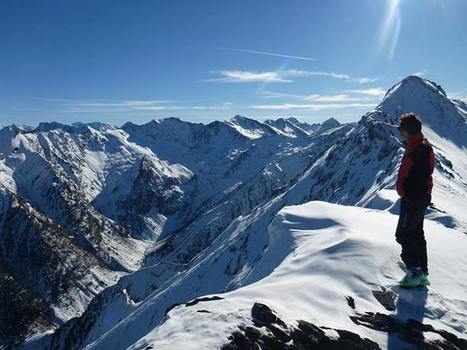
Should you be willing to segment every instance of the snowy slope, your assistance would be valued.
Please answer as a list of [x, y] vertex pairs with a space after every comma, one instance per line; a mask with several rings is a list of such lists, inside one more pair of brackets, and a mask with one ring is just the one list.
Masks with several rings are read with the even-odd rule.
[[[22, 327], [8, 329], [16, 341], [59, 327], [53, 335], [38, 336], [28, 342], [27, 348], [78, 349], [121, 349], [153, 342], [155, 348], [177, 349], [182, 337], [205, 337], [205, 346], [229, 342], [225, 336], [242, 322], [247, 322], [254, 302], [264, 302], [290, 324], [299, 319], [351, 331], [374, 340], [384, 347], [384, 335], [358, 325], [348, 317], [357, 312], [384, 311], [373, 296], [372, 290], [392, 283], [402, 273], [394, 264], [397, 247], [393, 243], [397, 197], [394, 187], [396, 173], [403, 151], [395, 125], [400, 114], [412, 110], [421, 113], [426, 126], [424, 132], [434, 145], [437, 159], [432, 207], [427, 211], [435, 243], [441, 234], [446, 243], [433, 253], [439, 257], [453, 244], [460, 250], [464, 241], [460, 232], [466, 232], [467, 160], [465, 149], [465, 105], [448, 99], [439, 85], [416, 77], [408, 77], [390, 89], [379, 106], [366, 114], [358, 122], [341, 125], [331, 119], [319, 125], [309, 125], [295, 118], [279, 119], [262, 122], [240, 116], [207, 124], [191, 123], [175, 118], [157, 119], [142, 125], [128, 123], [119, 128], [98, 123], [65, 125], [45, 122], [35, 129], [13, 126], [0, 130], [0, 212], [13, 220], [0, 220], [0, 281], [9, 293], [0, 294], [0, 310], [8, 313], [5, 325], [13, 320]], [[435, 286], [446, 281], [440, 278], [433, 288], [431, 311], [426, 313], [435, 327], [459, 335], [465, 331], [465, 304], [459, 302], [458, 294], [449, 295], [445, 303], [435, 299], [446, 290]], [[22, 290], [24, 297], [17, 300], [18, 310], [29, 310], [30, 318], [16, 320], [8, 304], [8, 294]], [[294, 283], [309, 283], [303, 276], [310, 274], [310, 266], [319, 273], [310, 279], [309, 294], [295, 288], [293, 292], [282, 289], [289, 273]], [[302, 205], [317, 212], [317, 217], [298, 208], [297, 225], [307, 227], [309, 235], [297, 236], [289, 212]], [[216, 321], [208, 324], [198, 318], [210, 314], [191, 310], [219, 303]], [[200, 302], [194, 307], [173, 307], [199, 297], [213, 294], [223, 296], [226, 300]], [[310, 265], [317, 260], [293, 261], [293, 255], [298, 253], [324, 259], [322, 265]], [[288, 314], [278, 297], [288, 293], [294, 301]], [[39, 253], [41, 257], [37, 266], [21, 258]], [[318, 283], [324, 280], [337, 285], [334, 294]], [[462, 281], [449, 289], [459, 294], [466, 287]], [[356, 311], [347, 306], [345, 296], [354, 298]], [[58, 270], [48, 260], [68, 262]], [[445, 263], [437, 272], [453, 276]], [[339, 262], [355, 256], [355, 264], [350, 266]], [[25, 244], [18, 237], [41, 237]], [[371, 249], [376, 247], [384, 253], [377, 256]], [[193, 332], [179, 333], [184, 325]], [[31, 308], [31, 300], [38, 300], [36, 308]], [[55, 290], [55, 300], [47, 293]], [[323, 301], [323, 293], [333, 297]]]
[[[12, 322], [14, 317], [22, 327], [13, 327], [5, 334], [0, 334], [0, 343], [5, 340], [20, 341], [24, 336], [34, 334], [36, 328], [42, 332], [44, 327], [36, 327], [35, 317], [46, 319], [47, 327], [54, 328], [84, 311], [88, 303], [104, 288], [115, 283], [123, 275], [138, 268], [150, 242], [133, 238], [143, 236], [149, 225], [134, 230], [124, 219], [117, 221], [93, 202], [99, 197], [99, 203], [107, 208], [122, 206], [122, 202], [133, 210], [125, 212], [127, 216], [133, 215], [132, 222], [135, 226], [149, 218], [134, 215], [141, 208], [130, 204], [131, 196], [119, 197], [120, 192], [114, 188], [128, 188], [132, 196], [139, 196], [134, 203], [145, 197], [138, 190], [145, 186], [143, 191], [159, 205], [151, 204], [152, 217], [159, 218], [159, 213], [171, 205], [175, 206], [180, 197], [178, 185], [190, 178], [191, 174], [188, 170], [176, 165], [172, 166], [157, 159], [150, 151], [126, 141], [124, 132], [93, 124], [98, 130], [88, 125], [63, 126], [57, 123], [43, 123], [33, 130], [12, 126], [0, 130], [0, 230], [0, 270], [5, 271], [6, 281], [13, 281], [12, 289], [24, 290], [25, 297], [17, 296], [18, 309], [26, 309], [30, 302], [29, 293], [39, 299], [46, 308], [39, 313], [24, 313], [16, 316], [6, 293], [0, 297], [1, 308], [8, 317], [2, 318], [1, 327]], [[161, 229], [156, 227], [145, 236], [153, 236]], [[119, 181], [115, 181], [118, 172], [126, 173]], [[112, 193], [104, 191], [112, 184]], [[150, 171], [145, 171], [146, 164], [150, 164]], [[158, 201], [156, 194], [164, 198]], [[129, 176], [130, 171], [135, 179]]]
[[282, 134], [278, 130], [270, 126], [265, 123], [238, 115], [237, 115], [232, 118], [225, 121], [228, 126], [230, 126], [243, 135], [247, 137], [252, 139], [256, 139], [262, 137], [271, 135], [275, 135]]
[[[297, 205], [313, 200], [324, 200], [340, 204], [361, 206], [383, 211], [374, 218], [393, 220], [397, 210], [397, 195], [394, 189], [396, 171], [403, 152], [395, 124], [398, 115], [379, 108], [366, 114], [358, 123], [342, 126], [293, 143], [288, 148], [270, 153], [271, 161], [247, 181], [230, 187], [228, 191], [210, 198], [200, 214], [183, 229], [167, 236], [152, 248], [144, 269], [123, 278], [114, 286], [107, 289], [95, 299], [83, 316], [70, 322], [53, 336], [52, 347], [61, 348], [66, 343], [69, 348], [125, 348], [134, 344], [151, 332], [156, 332], [167, 322], [166, 313], [174, 304], [185, 303], [199, 296], [238, 290], [261, 283], [290, 252], [287, 248], [287, 239], [281, 242], [283, 250], [275, 252], [280, 255], [270, 265], [260, 263], [272, 244], [267, 229], [273, 219], [284, 206]], [[460, 143], [438, 136], [444, 130], [442, 114], [436, 114], [440, 106], [434, 105], [432, 110], [425, 110], [433, 122], [425, 129], [437, 152], [437, 166], [435, 172], [434, 206], [428, 210], [428, 217], [434, 221], [431, 225], [441, 225], [458, 233], [465, 231], [465, 215], [461, 209], [466, 207], [467, 189], [465, 185], [466, 155]], [[255, 144], [241, 154], [236, 172], [257, 165], [249, 160], [264, 158], [265, 150], [276, 144], [277, 138], [253, 138]], [[161, 142], [139, 132], [128, 130], [133, 139], [143, 143], [157, 154], [175, 157]], [[465, 305], [457, 302], [458, 297], [453, 297], [453, 303], [444, 305], [432, 312], [465, 314]], [[397, 89], [405, 89], [412, 80], [408, 79], [396, 89], [384, 102], [389, 105], [404, 105], [391, 100], [400, 96]], [[174, 142], [181, 152], [188, 152], [190, 146], [177, 139], [167, 141]], [[220, 176], [216, 170], [211, 170], [212, 178], [228, 181], [231, 177]], [[352, 274], [347, 282], [362, 287], [358, 277]], [[419, 80], [412, 88], [425, 91], [426, 82]], [[360, 255], [360, 245], [353, 245], [352, 255]], [[440, 94], [437, 87], [430, 85], [432, 90], [428, 96]], [[239, 320], [244, 318], [235, 311], [228, 315]], [[401, 271], [389, 270], [392, 280]], [[360, 217], [363, 212], [353, 211], [351, 216]], [[449, 105], [449, 101], [445, 96], [439, 103]], [[179, 159], [189, 169], [189, 160]], [[372, 230], [380, 225], [370, 220]], [[337, 327], [347, 327], [347, 324], [333, 323]], [[457, 118], [458, 109], [454, 109], [453, 119]], [[221, 148], [217, 148], [216, 154], [224, 154]], [[219, 323], [228, 318], [220, 315]], [[453, 331], [462, 332], [462, 328], [456, 327]], [[253, 300], [248, 299], [249, 311]], [[390, 241], [392, 251], [397, 247]], [[213, 158], [210, 164], [219, 164]], [[464, 241], [455, 241], [456, 246]], [[192, 320], [193, 329], [198, 329]], [[363, 246], [375, 243], [370, 241]]]
[[[241, 254], [247, 244], [246, 240], [251, 232], [249, 225], [257, 223], [265, 227], [263, 221], [268, 219], [268, 215], [255, 215], [256, 211], [270, 211], [272, 215], [283, 200], [280, 200], [270, 208], [270, 198], [286, 192], [297, 180], [297, 169], [299, 174], [331, 144], [341, 137], [348, 129], [343, 130], [318, 138], [308, 151], [308, 160], [302, 149], [298, 150], [294, 148], [281, 156], [275, 155], [274, 163], [250, 179], [250, 183], [243, 184], [226, 196], [220, 196], [221, 205], [217, 205], [192, 222], [186, 229], [175, 234], [160, 242], [147, 259], [147, 267], [121, 280], [114, 288], [110, 288], [96, 298], [82, 317], [62, 328], [54, 337], [54, 345], [60, 345], [62, 338], [73, 338], [73, 345], [78, 349], [115, 325], [124, 317], [133, 311], [137, 304], [133, 301], [140, 301], [153, 295], [159, 290], [161, 294], [173, 293], [165, 303], [179, 302], [181, 292], [185, 299], [201, 294], [207, 287], [210, 291], [227, 288], [234, 280], [242, 261], [237, 261], [237, 254]], [[226, 253], [222, 259], [213, 263], [214, 256], [208, 254], [219, 243], [221, 249], [226, 251], [233, 249], [236, 254]], [[224, 241], [226, 232], [233, 229], [245, 236], [241, 239], [231, 241], [232, 247]], [[190, 266], [198, 266], [200, 277], [196, 274], [191, 275], [195, 282], [184, 271]], [[214, 283], [206, 282], [212, 278], [211, 271], [218, 269], [222, 277]], [[263, 245], [255, 245], [253, 254], [241, 258], [255, 259], [255, 254], [259, 254]], [[154, 323], [159, 321], [164, 305], [152, 316]], [[182, 277], [183, 284], [173, 281]], [[258, 151], [269, 149], [264, 147], [258, 147]], [[258, 160], [256, 153], [250, 158]], [[207, 254], [211, 258], [204, 260]], [[234, 245], [240, 245], [244, 248], [239, 248]], [[292, 176], [286, 176], [290, 171]], [[203, 261], [202, 265], [196, 262]]]
[[[391, 290], [400, 295], [396, 305], [397, 309], [389, 314], [402, 319], [412, 318], [464, 338], [467, 331], [467, 280], [463, 273], [467, 268], [467, 259], [465, 252], [467, 237], [461, 232], [447, 228], [436, 222], [427, 219], [426, 225], [432, 284], [427, 292], [421, 290], [405, 291], [395, 286], [403, 274], [397, 264], [399, 257], [399, 247], [394, 239], [394, 228], [397, 222], [397, 216], [389, 212], [313, 201], [302, 205], [285, 207], [276, 215], [268, 228], [269, 245], [250, 273], [263, 275], [265, 269], [272, 272], [257, 282], [226, 293], [216, 294], [221, 300], [204, 301], [192, 306], [180, 305], [169, 311], [162, 325], [153, 329], [128, 348], [133, 349], [145, 349], [151, 346], [155, 349], [175, 349], [185, 344], [191, 349], [218, 349], [228, 341], [227, 337], [242, 324], [251, 324], [251, 308], [254, 302], [264, 303], [273, 309], [289, 325], [301, 318], [322, 326], [348, 330], [374, 340], [383, 348], [396, 348], [400, 343], [396, 334], [389, 336], [384, 332], [377, 331], [355, 324], [349, 316], [366, 312], [389, 313], [375, 297], [372, 291]], [[116, 348], [112, 331], [99, 342], [99, 347]], [[356, 308], [349, 308], [345, 299], [349, 296], [353, 298]], [[151, 307], [143, 304], [142, 309]]]
[[392, 122], [396, 123], [398, 118], [402, 113], [409, 112], [414, 112], [421, 116], [425, 125], [436, 132], [439, 136], [446, 139], [463, 148], [467, 148], [467, 128], [466, 124], [467, 112], [461, 103], [448, 99], [444, 90], [437, 84], [431, 81], [415, 76], [409, 76], [388, 90], [382, 101], [376, 108], [377, 110], [387, 114]]
[[[310, 135], [312, 132], [313, 126], [308, 127], [310, 128], [305, 128], [304, 125], [294, 118], [281, 118], [274, 120], [265, 120], [265, 123], [268, 124], [277, 129], [281, 131], [280, 132], [293, 137], [298, 137], [306, 135]], [[314, 129], [317, 130], [318, 126]]]
[[[246, 317], [254, 301], [264, 302], [280, 312], [283, 319], [294, 320], [300, 318], [311, 320], [330, 326], [352, 330], [384, 344], [385, 334], [372, 334], [353, 326], [348, 317], [354, 313], [345, 307], [345, 296], [353, 297], [357, 305], [362, 304], [364, 308], [356, 308], [361, 312], [380, 312], [384, 310], [372, 296], [372, 291], [393, 284], [402, 274], [396, 263], [399, 249], [394, 240], [394, 230], [397, 218], [389, 211], [379, 211], [312, 202], [299, 208], [303, 217], [278, 213], [268, 231], [261, 229], [268, 224], [264, 219], [257, 223], [255, 232], [244, 233], [247, 223], [240, 224], [236, 230], [229, 230], [216, 241], [203, 258], [196, 261], [191, 268], [167, 281], [167, 287], [143, 300], [123, 299], [116, 307], [105, 310], [105, 318], [109, 321], [123, 316], [125, 307], [130, 314], [88, 348], [125, 348], [156, 327], [153, 332], [164, 337], [157, 338], [156, 345], [166, 344], [168, 349], [177, 347], [178, 342], [191, 336], [198, 338], [197, 345], [205, 334], [207, 344], [220, 344], [227, 339], [218, 335], [230, 332]], [[465, 267], [465, 235], [458, 231], [446, 228], [439, 223], [430, 221], [427, 225], [432, 270], [433, 290], [430, 299], [432, 306], [425, 312], [435, 326], [461, 336], [465, 329], [466, 304], [461, 301], [465, 293], [466, 283], [458, 277]], [[242, 306], [222, 304], [213, 311], [218, 316], [215, 323], [208, 315], [197, 314], [198, 307], [192, 309], [183, 307], [175, 308], [184, 314], [174, 320], [164, 315], [174, 304], [189, 301], [194, 289], [198, 292], [198, 296], [213, 293], [230, 301], [229, 295], [239, 293]], [[227, 279], [224, 268], [237, 258], [245, 255], [249, 260], [238, 276], [237, 284], [246, 286], [226, 295], [215, 286]], [[304, 229], [315, 230], [321, 235], [313, 235], [310, 241], [299, 240], [293, 233]], [[133, 283], [145, 283], [151, 272], [140, 273]], [[417, 310], [401, 310], [401, 317], [412, 317], [413, 313], [421, 313]], [[276, 285], [270, 280], [285, 263]], [[419, 297], [417, 293], [402, 293], [403, 298]], [[264, 243], [268, 243], [267, 248], [260, 254], [252, 248], [260, 249]], [[163, 343], [165, 335], [174, 337], [174, 342]], [[201, 323], [198, 329], [197, 322], [203, 315], [209, 324]], [[250, 238], [248, 249], [242, 250], [246, 237]], [[199, 309], [209, 309], [210, 303], [200, 303]], [[287, 309], [297, 313], [286, 319]], [[180, 331], [186, 324], [192, 332]], [[317, 273], [315, 277], [309, 275], [310, 268]], [[157, 333], [161, 321], [163, 333]], [[329, 260], [325, 263], [321, 260], [329, 255]], [[288, 296], [285, 306], [283, 300], [284, 294]], [[293, 286], [295, 272], [297, 287]], [[277, 222], [284, 227], [277, 229]], [[297, 251], [305, 246], [302, 254]], [[155, 340], [150, 332], [149, 338]]]
[[[3, 291], [24, 290], [25, 297], [16, 299], [19, 311], [31, 307], [29, 294], [41, 299], [41, 309], [15, 318], [16, 311], [9, 305], [8, 293], [0, 295], [0, 308], [7, 316], [0, 328], [11, 323], [14, 318], [21, 327], [9, 327], [5, 334], [0, 333], [0, 342], [15, 342], [48, 328], [55, 328], [72, 317], [79, 316], [94, 297], [106, 287], [115, 283], [122, 275], [140, 268], [146, 259], [146, 253], [161, 245], [157, 241], [184, 229], [191, 221], [203, 226], [202, 214], [223, 204], [226, 193], [235, 196], [236, 205], [226, 204], [217, 212], [222, 222], [213, 226], [212, 231], [220, 231], [234, 218], [260, 201], [268, 199], [279, 188], [296, 176], [307, 163], [307, 156], [297, 148], [295, 160], [286, 158], [289, 137], [278, 133], [268, 125], [238, 115], [229, 122], [216, 121], [207, 125], [185, 122], [175, 118], [160, 119], [141, 126], [129, 124], [119, 128], [99, 123], [81, 124], [42, 123], [36, 128], [11, 126], [0, 129], [0, 189], [2, 201], [0, 220], [0, 267]], [[258, 195], [251, 196], [250, 204], [240, 195], [248, 190], [241, 183], [251, 177], [259, 181], [263, 177], [269, 178], [269, 183], [258, 189]], [[260, 140], [239, 133], [240, 123], [252, 133], [259, 127], [267, 131]], [[62, 269], [50, 262], [66, 261]], [[35, 257], [35, 264], [23, 256]], [[296, 147], [305, 140], [295, 140]], [[56, 240], [48, 239], [51, 233]], [[89, 271], [94, 264], [96, 271]], [[275, 164], [281, 164], [283, 171]]]

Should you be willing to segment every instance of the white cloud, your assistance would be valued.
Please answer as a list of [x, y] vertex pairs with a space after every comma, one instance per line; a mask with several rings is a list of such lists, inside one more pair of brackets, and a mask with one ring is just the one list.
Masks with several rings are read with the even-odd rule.
[[223, 104], [217, 105], [177, 105], [155, 106], [139, 107], [135, 109], [142, 110], [148, 110], [152, 111], [165, 110], [227, 110], [231, 108], [233, 103], [229, 102], [224, 102]]
[[263, 98], [271, 99], [290, 98], [302, 99], [305, 96], [303, 95], [293, 94], [278, 92], [273, 91], [269, 90], [261, 90], [259, 91]]
[[429, 70], [425, 69], [423, 69], [423, 70], [412, 73], [411, 75], [422, 77], [427, 75], [429, 72]]
[[332, 102], [351, 101], [359, 101], [362, 99], [358, 98], [352, 97], [346, 94], [332, 95], [322, 95], [314, 94], [312, 95], [305, 96], [301, 99], [307, 101]]
[[302, 104], [286, 103], [281, 104], [257, 105], [250, 106], [250, 108], [262, 110], [290, 110], [294, 109], [307, 110], [321, 110], [332, 109], [365, 108], [370, 108], [375, 106], [375, 104], [358, 103], [340, 104]]
[[378, 80], [378, 78], [360, 77], [353, 77], [347, 74], [332, 72], [318, 71], [296, 70], [287, 70], [294, 76], [300, 77], [315, 76], [319, 76], [332, 78], [346, 81], [347, 82], [353, 82], [362, 84], [365, 83], [370, 83]]
[[91, 100], [87, 101], [71, 101], [67, 100], [66, 104], [74, 107], [91, 108], [109, 108], [116, 107], [116, 108], [120, 107], [125, 108], [125, 107], [130, 108], [135, 108], [151, 106], [175, 102], [171, 100], [130, 100], [108, 101]]
[[[345, 90], [346, 94], [325, 95], [315, 94], [304, 95], [298, 94], [291, 94], [272, 91], [268, 90], [260, 91], [263, 98], [270, 99], [293, 99], [305, 101], [327, 102], [360, 101], [367, 101], [382, 97], [385, 93], [385, 90], [378, 88], [374, 88], [372, 89], [367, 89]], [[349, 93], [353, 95], [347, 94]]]
[[262, 72], [246, 71], [234, 70], [224, 70], [216, 72], [222, 76], [218, 78], [208, 79], [204, 81], [211, 82], [224, 82], [233, 83], [256, 82], [292, 82], [292, 80], [286, 79], [284, 78], [288, 75], [284, 72], [279, 71], [277, 72], [272, 71]]
[[385, 90], [381, 88], [370, 88], [368, 89], [362, 89], [346, 90], [346, 91], [351, 93], [360, 94], [372, 97], [384, 97], [386, 90]]
[[221, 104], [207, 105], [196, 105], [178, 104], [173, 100], [78, 100], [50, 99], [46, 101], [56, 104], [59, 109], [69, 113], [91, 113], [114, 112], [147, 111], [181, 110], [226, 110], [232, 107], [232, 102], [225, 102]]
[[333, 72], [313, 71], [299, 70], [295, 70], [291, 69], [293, 70], [288, 70], [292, 75], [300, 77], [307, 76], [321, 76], [335, 78], [335, 79], [348, 80], [352, 79], [349, 75], [345, 74], [337, 73]]
[[370, 78], [365, 77], [361, 78], [351, 78], [347, 81], [352, 82], [354, 82], [362, 84], [374, 82], [378, 80], [378, 78]]
[[290, 69], [286, 70], [268, 71], [261, 72], [237, 70], [230, 70], [212, 71], [211, 74], [218, 74], [220, 77], [204, 80], [206, 82], [221, 82], [236, 83], [259, 82], [267, 82], [265, 83], [276, 82], [286, 83], [294, 81], [291, 78], [297, 78], [319, 76], [342, 80], [348, 82], [353, 82], [362, 84], [376, 81], [378, 78], [358, 77], [352, 77], [347, 74], [337, 73], [333, 72], [315, 71]]

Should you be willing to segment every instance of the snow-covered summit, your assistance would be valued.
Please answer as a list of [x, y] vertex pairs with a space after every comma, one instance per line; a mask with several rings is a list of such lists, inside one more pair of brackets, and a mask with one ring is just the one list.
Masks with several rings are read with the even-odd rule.
[[279, 118], [275, 120], [268, 119], [264, 122], [280, 131], [279, 132], [292, 137], [301, 137], [310, 135], [311, 132], [309, 131], [312, 127], [308, 123], [309, 128], [305, 127], [305, 123], [300, 122], [295, 118]]
[[319, 128], [319, 131], [324, 131], [337, 127], [341, 125], [335, 118], [332, 117], [322, 122]]
[[434, 82], [416, 75], [410, 75], [399, 82], [389, 89], [385, 95], [383, 101], [397, 91], [399, 92], [406, 90], [418, 90], [424, 88], [431, 91], [432, 93], [436, 93], [441, 95], [447, 98], [447, 94], [441, 86]]
[[376, 109], [387, 114], [388, 118], [392, 123], [396, 124], [401, 114], [409, 112], [415, 112], [421, 117], [424, 124], [435, 132], [440, 136], [450, 140], [458, 145], [462, 147], [467, 147], [467, 132], [466, 119], [467, 113], [460, 104], [457, 104], [449, 99], [444, 91], [438, 84], [423, 78], [416, 76], [409, 76], [389, 89], [381, 102]]
[[280, 133], [274, 128], [267, 124], [257, 120], [238, 115], [237, 115], [232, 118], [224, 121], [226, 124], [232, 127], [240, 133], [251, 139], [255, 139], [266, 136], [277, 135]]
[[308, 136], [331, 129], [337, 127], [341, 125], [335, 118], [330, 118], [320, 123], [316, 123], [310, 124], [303, 121], [297, 118], [293, 117], [288, 118], [268, 119], [264, 122], [274, 127], [284, 134], [293, 137], [301, 137]]

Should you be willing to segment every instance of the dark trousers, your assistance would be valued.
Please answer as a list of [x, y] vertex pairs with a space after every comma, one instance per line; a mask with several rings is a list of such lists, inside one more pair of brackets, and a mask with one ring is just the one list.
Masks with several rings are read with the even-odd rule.
[[424, 235], [423, 225], [424, 215], [427, 208], [431, 201], [431, 195], [426, 194], [421, 197], [416, 199], [408, 199], [404, 197], [401, 199], [399, 220], [396, 231], [396, 241], [402, 246], [401, 258], [407, 268], [418, 267], [422, 267], [425, 273], [428, 273], [426, 242]]

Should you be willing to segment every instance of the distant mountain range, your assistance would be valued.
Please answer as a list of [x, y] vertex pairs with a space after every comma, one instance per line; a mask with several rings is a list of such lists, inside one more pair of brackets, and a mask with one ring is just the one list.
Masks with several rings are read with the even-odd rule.
[[[398, 201], [393, 186], [403, 150], [396, 127], [399, 115], [409, 111], [419, 113], [424, 122], [424, 133], [434, 145], [436, 155], [435, 186], [428, 226], [443, 237], [443, 245], [465, 248], [467, 189], [467, 108], [464, 102], [450, 100], [440, 85], [411, 75], [391, 88], [378, 106], [354, 123], [341, 124], [332, 118], [320, 124], [309, 124], [294, 117], [260, 121], [241, 116], [206, 124], [186, 122], [176, 118], [157, 119], [141, 126], [126, 122], [121, 128], [99, 123], [81, 124], [40, 123], [36, 128], [12, 125], [0, 129], [0, 316], [0, 348], [93, 349], [182, 349], [181, 343], [196, 341], [203, 349], [235, 345], [235, 335], [264, 346], [260, 340], [230, 333], [241, 323], [251, 322], [250, 309], [256, 301], [286, 315], [287, 322], [307, 318], [297, 310], [303, 307], [320, 326], [351, 330], [369, 347], [374, 346], [365, 337], [384, 347], [383, 337], [352, 321], [355, 311], [340, 299], [348, 297], [373, 312], [387, 310], [377, 302], [369, 303], [377, 275], [362, 271], [364, 260], [345, 266], [355, 256], [366, 256], [366, 248], [379, 249], [377, 238], [364, 235], [393, 228]], [[457, 283], [442, 299], [435, 272], [433, 287], [439, 305], [431, 305], [435, 326], [460, 339], [467, 328], [467, 308], [457, 293], [467, 286], [467, 276], [457, 276]], [[313, 281], [330, 285], [342, 280], [343, 285], [327, 295], [329, 306], [309, 306], [314, 303], [325, 303], [322, 288], [299, 291], [301, 278], [311, 280], [317, 271], [334, 276]], [[301, 240], [299, 230], [319, 231], [321, 226], [334, 228], [331, 238], [338, 241], [341, 230], [359, 242], [347, 241], [344, 246], [326, 244], [326, 236]], [[453, 271], [466, 271], [467, 262], [456, 247], [451, 252], [437, 249], [434, 255], [449, 262], [460, 259]], [[218, 298], [190, 309], [186, 303], [214, 293]], [[387, 277], [396, 278], [395, 260], [374, 264], [388, 267]], [[396, 253], [390, 239], [383, 242], [388, 260]], [[325, 263], [334, 258], [335, 267], [319, 270], [319, 260]], [[359, 281], [359, 274], [349, 275], [351, 265], [369, 280]], [[294, 289], [289, 295], [283, 295], [289, 277]], [[316, 259], [316, 266], [300, 267], [307, 259]], [[361, 231], [350, 222], [354, 219], [367, 227]], [[296, 262], [289, 261], [294, 254], [301, 258]], [[288, 325], [286, 334], [294, 334]], [[452, 337], [444, 340], [456, 344]]]

